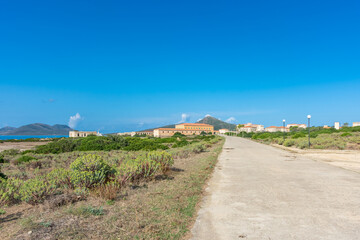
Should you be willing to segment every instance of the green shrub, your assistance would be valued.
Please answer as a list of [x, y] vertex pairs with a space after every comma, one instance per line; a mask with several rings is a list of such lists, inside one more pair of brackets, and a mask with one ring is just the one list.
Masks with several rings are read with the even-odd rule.
[[90, 193], [88, 188], [84, 187], [78, 187], [74, 189], [74, 193], [79, 197], [81, 198], [79, 199], [86, 199], [86, 198], [89, 194]]
[[126, 137], [114, 135], [109, 136], [90, 136], [82, 138], [68, 138], [64, 139], [56, 140], [45, 145], [38, 146], [35, 151], [37, 153], [44, 154], [51, 153], [56, 154], [65, 152], [80, 151], [103, 151], [118, 150], [137, 151], [141, 150], [150, 151], [160, 149], [165, 150], [169, 148], [161, 143], [168, 141], [169, 142], [173, 142], [177, 140], [173, 138], [174, 139], [169, 140], [162, 140], [155, 138]]
[[0, 166], [0, 184], [3, 180], [4, 182], [7, 178], [7, 177], [3, 172], [2, 174], [1, 168], [1, 164]]
[[19, 164], [27, 162], [34, 160], [35, 160], [37, 159], [31, 156], [25, 155], [23, 155], [16, 159], [16, 164]]
[[98, 207], [88, 206], [81, 206], [77, 208], [70, 207], [72, 208], [69, 208], [68, 212], [71, 214], [84, 217], [89, 217], [90, 215], [99, 216], [104, 215], [104, 211], [102, 207]]
[[315, 138], [320, 134], [317, 132], [310, 132], [310, 136], [311, 138]]
[[0, 156], [0, 163], [4, 163], [5, 161], [3, 156], [1, 154]]
[[295, 133], [294, 136], [293, 134], [291, 138], [293, 139], [297, 139], [302, 137], [306, 137], [305, 133], [301, 132], [297, 132], [299, 133]]
[[201, 143], [197, 143], [192, 145], [191, 146], [190, 148], [193, 153], [200, 153], [205, 151], [206, 149], [206, 148], [205, 144]]
[[52, 195], [54, 194], [56, 190], [56, 186], [40, 178], [34, 178], [26, 181], [22, 184], [20, 188], [19, 193], [21, 197], [21, 200], [31, 204], [35, 204], [43, 202], [47, 197]]
[[281, 145], [283, 145], [283, 144], [285, 140], [282, 138], [275, 138], [271, 141], [274, 143]]
[[73, 188], [73, 186], [71, 180], [70, 170], [65, 169], [61, 168], [58, 168], [51, 171], [51, 172], [47, 174], [46, 178], [48, 182], [54, 185], [59, 188]]
[[301, 140], [296, 142], [296, 147], [302, 149], [308, 148], [308, 141], [306, 140]]
[[13, 204], [19, 202], [21, 197], [19, 193], [19, 190], [21, 186], [23, 183], [23, 181], [15, 178], [9, 178], [5, 181], [1, 181], [0, 184], [0, 203], [1, 205], [8, 204]]
[[0, 215], [6, 214], [6, 211], [2, 209], [0, 209]]
[[154, 176], [156, 172], [160, 170], [160, 165], [155, 161], [147, 157], [147, 155], [146, 154], [138, 157], [134, 160], [129, 161], [121, 166], [120, 171], [121, 175], [126, 177], [128, 179], [133, 181], [141, 179], [145, 179]]
[[352, 134], [348, 132], [344, 132], [346, 133], [342, 133], [340, 136], [344, 137], [348, 136], [352, 136]]
[[295, 145], [295, 140], [291, 139], [286, 139], [283, 144], [284, 146], [289, 147]]
[[172, 144], [172, 148], [184, 147], [185, 146], [189, 144], [189, 142], [188, 141], [184, 139], [185, 140], [177, 141], [173, 146]]
[[184, 137], [185, 135], [179, 132], [175, 132], [177, 133], [174, 133], [172, 137], [174, 138], [175, 137]]
[[172, 155], [164, 151], [161, 152], [157, 151], [152, 151], [154, 152], [149, 152], [146, 157], [149, 159], [154, 161], [160, 165], [160, 171], [164, 174], [167, 172], [174, 163], [174, 161]]
[[71, 182], [74, 186], [79, 187], [84, 187], [89, 188], [93, 187], [98, 184], [102, 184], [106, 182], [109, 178], [109, 177], [113, 172], [112, 168], [107, 164], [103, 160], [100, 156], [93, 154], [88, 154], [90, 155], [85, 155], [76, 159], [70, 166], [71, 172], [70, 171], [71, 178]]
[[2, 151], [1, 155], [6, 156], [14, 156], [20, 153], [20, 150], [16, 149], [10, 149]]

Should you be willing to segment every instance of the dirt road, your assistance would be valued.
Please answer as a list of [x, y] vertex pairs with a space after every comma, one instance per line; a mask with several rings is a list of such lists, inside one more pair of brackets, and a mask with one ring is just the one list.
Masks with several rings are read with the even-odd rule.
[[203, 201], [195, 224], [192, 230], [193, 239], [272, 239], [308, 239], [360, 239], [360, 177], [359, 173], [309, 159], [300, 155], [237, 137], [227, 137], [223, 152], [220, 156], [218, 164], [206, 190], [207, 194]]

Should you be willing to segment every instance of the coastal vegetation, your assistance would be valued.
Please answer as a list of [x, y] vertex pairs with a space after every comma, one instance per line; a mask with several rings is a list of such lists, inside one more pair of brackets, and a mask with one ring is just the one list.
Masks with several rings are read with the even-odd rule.
[[[104, 137], [91, 136], [77, 139], [59, 139], [38, 147], [32, 151], [13, 151], [1, 152], [0, 187], [0, 207], [4, 213], [1, 217], [0, 221], [17, 213], [18, 209], [28, 209], [13, 220], [0, 223], [3, 239], [25, 236], [31, 230], [31, 238], [44, 237], [44, 232], [51, 238], [56, 238], [65, 232], [64, 238], [72, 239], [85, 237], [102, 238], [113, 238], [114, 230], [121, 239], [179, 239], [186, 234], [196, 209], [196, 205], [201, 198], [202, 186], [214, 167], [223, 142], [221, 137], [213, 136], [175, 136], [171, 138], [131, 137], [110, 136]], [[41, 211], [34, 210], [41, 206]]]
[[[325, 129], [321, 127], [311, 127], [310, 130], [311, 148], [316, 149], [338, 149], [342, 150], [347, 149], [353, 149], [360, 150], [360, 127], [344, 127], [338, 130], [331, 128]], [[251, 133], [241, 132], [236, 135], [240, 137], [250, 138], [257, 141], [264, 143], [273, 144], [277, 144], [282, 145], [288, 147], [294, 147], [302, 149], [308, 148], [308, 129], [304, 129], [296, 127], [291, 127], [289, 132], [285, 133], [281, 132], [273, 132]]]

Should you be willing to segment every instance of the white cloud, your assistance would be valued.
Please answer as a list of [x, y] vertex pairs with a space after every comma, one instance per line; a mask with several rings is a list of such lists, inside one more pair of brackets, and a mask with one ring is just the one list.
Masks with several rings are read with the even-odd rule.
[[83, 118], [79, 115], [81, 114], [77, 113], [73, 116], [70, 116], [69, 121], [68, 123], [69, 127], [74, 129], [81, 120], [83, 120]]
[[178, 123], [184, 123], [189, 121], [190, 119], [190, 115], [186, 114], [187, 113], [182, 113], [181, 116], [181, 121]]
[[233, 117], [231, 117], [227, 119], [226, 122], [229, 123], [233, 123], [237, 120]]

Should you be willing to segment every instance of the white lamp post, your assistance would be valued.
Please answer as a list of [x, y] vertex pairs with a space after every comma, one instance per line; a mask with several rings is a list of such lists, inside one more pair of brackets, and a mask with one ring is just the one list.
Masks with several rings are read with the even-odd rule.
[[283, 119], [283, 138], [285, 141], [285, 119]]
[[309, 115], [307, 116], [308, 120], [308, 143], [309, 149], [311, 144], [310, 141], [310, 123], [311, 115]]

